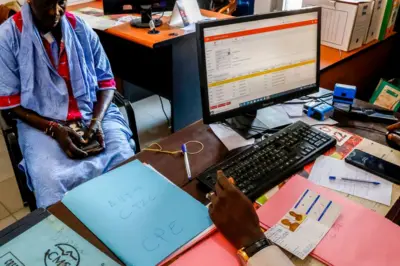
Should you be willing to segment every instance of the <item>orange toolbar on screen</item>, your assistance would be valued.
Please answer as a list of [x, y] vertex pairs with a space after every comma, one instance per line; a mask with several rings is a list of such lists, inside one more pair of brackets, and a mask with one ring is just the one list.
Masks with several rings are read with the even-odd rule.
[[313, 20], [309, 20], [279, 25], [260, 28], [255, 29], [236, 32], [231, 33], [227, 34], [223, 34], [205, 37], [204, 40], [205, 42], [209, 42], [227, 39], [231, 38], [240, 37], [257, 34], [275, 31], [292, 28], [306, 26], [315, 24], [319, 23], [317, 19], [311, 19]]

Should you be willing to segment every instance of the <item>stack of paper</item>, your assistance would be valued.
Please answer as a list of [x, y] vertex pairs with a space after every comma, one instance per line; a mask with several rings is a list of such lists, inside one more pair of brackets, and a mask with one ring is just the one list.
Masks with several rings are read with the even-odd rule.
[[92, 180], [78, 187], [67, 193], [62, 202], [107, 246], [127, 265], [155, 265], [159, 263], [212, 225], [207, 208], [188, 194], [166, 180], [156, 172], [136, 160]]
[[[309, 180], [319, 185], [332, 189], [384, 204], [390, 206], [392, 191], [392, 183], [388, 181], [349, 164], [348, 164], [343, 160], [339, 160], [332, 157], [320, 156], [316, 161], [309, 176]], [[369, 184], [363, 183], [339, 180], [329, 180], [330, 175], [339, 178], [346, 178], [376, 182], [380, 182], [380, 185]]]

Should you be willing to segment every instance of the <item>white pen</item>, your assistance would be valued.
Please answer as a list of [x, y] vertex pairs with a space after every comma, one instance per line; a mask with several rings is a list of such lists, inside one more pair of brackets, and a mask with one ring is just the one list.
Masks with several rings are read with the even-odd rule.
[[187, 144], [183, 144], [181, 148], [184, 155], [184, 160], [185, 166], [187, 173], [188, 179], [191, 180], [191, 173], [189, 161], [188, 156], [186, 145]]

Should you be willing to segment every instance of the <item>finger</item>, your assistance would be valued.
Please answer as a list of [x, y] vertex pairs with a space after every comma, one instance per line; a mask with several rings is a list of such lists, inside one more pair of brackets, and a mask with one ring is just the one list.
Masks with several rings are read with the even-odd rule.
[[91, 140], [95, 132], [93, 129], [89, 128], [84, 134], [83, 139], [87, 141], [85, 142], [89, 142], [90, 138]]
[[69, 136], [75, 143], [80, 143], [85, 144], [85, 142], [83, 138], [78, 133], [73, 130], [69, 128], [68, 130]]
[[388, 137], [388, 139], [398, 144], [399, 146], [400, 144], [400, 136], [399, 136], [396, 134], [389, 134]]
[[218, 198], [216, 194], [215, 193], [211, 193], [209, 197], [210, 200], [212, 205], [215, 206], [216, 206], [217, 202], [218, 202]]
[[100, 130], [99, 129], [96, 135], [97, 135], [97, 138], [100, 144], [103, 149], [105, 148], [105, 144], [104, 135], [102, 131]]
[[224, 190], [221, 185], [217, 182], [215, 186], [215, 191], [217, 196], [219, 197], [223, 195], [224, 191]]
[[389, 126], [387, 128], [388, 131], [393, 131], [397, 129], [400, 129], [400, 122], [397, 123]]
[[84, 158], [88, 156], [89, 155], [85, 152], [79, 149], [72, 141], [73, 140], [69, 140], [69, 144], [68, 149], [72, 154], [74, 157], [75, 158]]
[[221, 187], [223, 190], [227, 189], [232, 188], [232, 184], [230, 183], [228, 179], [225, 175], [222, 170], [219, 170], [217, 173], [217, 182]]
[[69, 158], [73, 159], [74, 158], [72, 154], [69, 150], [66, 150], [65, 152]]

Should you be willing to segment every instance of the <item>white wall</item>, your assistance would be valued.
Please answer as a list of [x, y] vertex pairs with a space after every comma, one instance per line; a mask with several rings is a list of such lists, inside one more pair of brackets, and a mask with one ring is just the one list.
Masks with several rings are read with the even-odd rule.
[[254, 14], [260, 14], [267, 13], [271, 12], [271, 0], [255, 0], [254, 7]]

